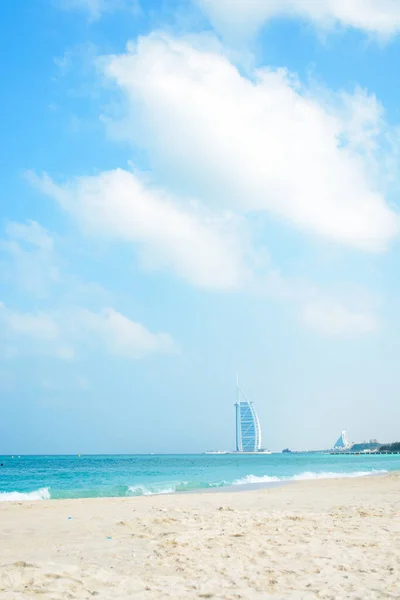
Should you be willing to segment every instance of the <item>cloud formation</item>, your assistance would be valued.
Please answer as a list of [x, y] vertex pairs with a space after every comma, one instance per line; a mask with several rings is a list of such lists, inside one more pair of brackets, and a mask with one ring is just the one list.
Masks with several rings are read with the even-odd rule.
[[378, 333], [381, 328], [379, 312], [379, 298], [370, 293], [363, 287], [351, 285], [343, 285], [336, 288], [325, 289], [303, 279], [283, 277], [279, 271], [272, 269], [262, 283], [264, 287], [260, 292], [277, 301], [294, 304], [297, 308], [300, 320], [307, 328], [324, 337], [343, 338], [355, 338]]
[[[267, 213], [305, 232], [359, 250], [375, 252], [383, 251], [399, 232], [399, 218], [386, 203], [365, 157], [365, 149], [355, 142], [367, 138], [374, 143], [380, 131], [381, 108], [373, 98], [357, 90], [355, 95], [337, 98], [338, 106], [333, 106], [304, 87], [286, 70], [259, 69], [247, 76], [242, 75], [221, 51], [204, 46], [201, 40], [194, 43], [164, 35], [150, 35], [129, 46], [125, 54], [109, 57], [105, 62], [105, 73], [123, 90], [130, 103], [131, 113], [124, 125], [125, 136], [133, 143], [142, 145], [148, 153], [154, 169], [172, 185], [189, 191], [211, 207], [244, 213]], [[365, 117], [352, 121], [348, 116], [358, 105], [363, 108]]]
[[[201, 36], [191, 39], [152, 34], [141, 39], [121, 55], [105, 57], [101, 63], [106, 75], [114, 81], [125, 96], [129, 109], [123, 124], [124, 135], [133, 146], [141, 145], [147, 153], [152, 167], [152, 180], [135, 172], [119, 169], [57, 183], [47, 175], [29, 174], [31, 182], [73, 216], [83, 232], [90, 236], [134, 244], [145, 268], [169, 270], [190, 284], [201, 288], [224, 291], [242, 289], [263, 293], [268, 297], [296, 303], [303, 323], [324, 335], [363, 335], [379, 330], [379, 323], [374, 310], [325, 293], [309, 283], [299, 285], [287, 277], [274, 277], [273, 267], [260, 250], [252, 245], [251, 227], [263, 213], [303, 232], [346, 247], [368, 252], [383, 252], [399, 232], [399, 217], [386, 202], [380, 188], [379, 155], [382, 134], [386, 128], [383, 109], [376, 97], [359, 88], [352, 93], [317, 93], [300, 85], [294, 76], [283, 70], [259, 69], [244, 76], [229, 59], [219, 45]], [[154, 185], [153, 181], [161, 181], [164, 185]]]
[[97, 312], [78, 307], [54, 310], [30, 312], [16, 311], [0, 305], [0, 333], [4, 347], [13, 348], [16, 354], [45, 354], [64, 360], [71, 360], [87, 348], [131, 359], [139, 359], [152, 354], [175, 352], [178, 348], [168, 333], [153, 333], [141, 324], [135, 322], [112, 308], [106, 308]]
[[26, 223], [14, 222], [9, 222], [6, 228], [6, 233], [9, 237], [27, 244], [38, 248], [42, 250], [53, 251], [53, 239], [46, 229], [42, 227], [39, 223], [30, 220]]
[[54, 239], [48, 231], [35, 221], [28, 221], [27, 223], [9, 222], [5, 229], [6, 237], [0, 241], [0, 251], [2, 255], [1, 263], [3, 277], [9, 284], [16, 284], [18, 288], [25, 292], [39, 296], [46, 296], [51, 288], [60, 281], [60, 272], [54, 250]]
[[[62, 186], [57, 185], [46, 175], [40, 178], [30, 173], [30, 178], [36, 186], [56, 200], [77, 219], [84, 231], [92, 235], [141, 244], [144, 238], [146, 251], [152, 256], [153, 266], [171, 268], [193, 285], [221, 291], [230, 290], [234, 287], [281, 302], [294, 303], [298, 308], [301, 320], [306, 326], [323, 335], [342, 337], [360, 336], [379, 331], [379, 321], [365, 291], [337, 297], [334, 293], [328, 294], [306, 281], [292, 280], [273, 268], [265, 257], [248, 263], [244, 262], [244, 252], [240, 251], [240, 238], [236, 237], [237, 253], [229, 255], [229, 262], [225, 264], [217, 255], [223, 247], [223, 256], [228, 257], [228, 246], [221, 245], [222, 237], [217, 245], [209, 237], [210, 232], [200, 229], [200, 238], [193, 230], [183, 213], [183, 225], [189, 225], [189, 229], [182, 238], [182, 226], [176, 227], [176, 223], [165, 214], [163, 204], [148, 207], [143, 211], [130, 205], [136, 201], [129, 184], [133, 181], [137, 184], [135, 176], [130, 173], [120, 170], [89, 178], [79, 179]], [[111, 309], [106, 309], [99, 314], [80, 308], [79, 317], [79, 330], [94, 333], [100, 336], [116, 354], [125, 348], [124, 331], [133, 333], [133, 328], [128, 320]], [[39, 314], [33, 315], [18, 315], [12, 322], [18, 323], [18, 329], [39, 333], [42, 326], [42, 336], [48, 339], [50, 332], [56, 333], [48, 315]], [[127, 187], [122, 187], [118, 194], [114, 185], [109, 190], [105, 178], [117, 176], [117, 181], [120, 174]], [[77, 311], [67, 314], [64, 310], [62, 320], [69, 322], [68, 331], [76, 331]], [[111, 323], [119, 333], [116, 344]], [[117, 200], [126, 194], [126, 202], [119, 204]], [[163, 228], [167, 229], [167, 243], [162, 236]], [[172, 215], [177, 208], [173, 205], [167, 205], [167, 211], [172, 208]], [[263, 267], [258, 274], [256, 267], [257, 261]], [[137, 328], [138, 337], [146, 341]], [[232, 280], [230, 273], [236, 273]], [[167, 246], [172, 243], [172, 250]], [[192, 255], [193, 248], [197, 251]]]
[[323, 29], [330, 29], [336, 26], [353, 28], [368, 33], [376, 34], [388, 38], [400, 32], [400, 3], [396, 0], [216, 0], [195, 0], [196, 4], [202, 8], [216, 28], [223, 33], [237, 35], [252, 35], [268, 21], [276, 17], [290, 17], [306, 20]]
[[93, 176], [77, 178], [63, 185], [58, 185], [47, 176], [39, 178], [31, 174], [30, 178], [37, 187], [57, 201], [67, 211], [73, 215], [86, 233], [134, 243], [138, 246], [142, 259], [147, 267], [172, 269], [177, 275], [196, 286], [222, 290], [239, 288], [247, 274], [243, 253], [239, 219], [227, 212], [211, 212], [198, 204], [180, 202], [169, 194], [148, 184], [133, 173], [120, 169]]

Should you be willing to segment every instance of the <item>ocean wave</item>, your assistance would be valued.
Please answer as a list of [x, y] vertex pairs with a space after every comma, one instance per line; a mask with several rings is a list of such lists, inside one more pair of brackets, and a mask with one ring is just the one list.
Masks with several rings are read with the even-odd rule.
[[170, 481], [147, 483], [131, 485], [123, 485], [118, 487], [98, 489], [80, 489], [62, 490], [52, 489], [51, 494], [48, 486], [29, 492], [0, 492], [0, 502], [16, 502], [46, 500], [51, 499], [109, 497], [146, 496], [192, 492], [198, 492], [230, 486], [242, 486], [251, 484], [266, 485], [270, 483], [327, 479], [356, 478], [387, 473], [389, 471], [373, 469], [369, 471], [339, 472], [320, 472], [306, 471], [292, 476], [277, 476], [267, 475], [259, 476], [251, 474], [235, 480], [226, 480], [210, 482], [198, 481]]
[[0, 502], [23, 501], [28, 501], [47, 500], [51, 498], [50, 492], [49, 488], [41, 488], [31, 492], [24, 493], [15, 491], [9, 492], [0, 492]]
[[253, 484], [263, 484], [296, 481], [302, 481], [324, 479], [356, 478], [387, 473], [387, 470], [372, 470], [368, 471], [342, 472], [313, 472], [309, 471], [290, 476], [258, 476], [250, 474], [242, 478], [231, 481], [207, 482], [184, 481], [182, 482], [169, 482], [153, 484], [141, 484], [133, 485], [128, 487], [128, 495], [137, 496], [146, 496], [164, 494], [173, 494], [179, 492], [201, 491], [208, 489], [215, 489], [228, 486], [235, 486]]
[[155, 489], [154, 486], [135, 485], [136, 486], [129, 486], [128, 489], [129, 495], [136, 496], [144, 496], [162, 494], [167, 494], [176, 492], [176, 489], [173, 487], [168, 487], [161, 489]]
[[143, 496], [165, 494], [171, 494], [179, 492], [199, 491], [207, 489], [223, 487], [227, 485], [232, 485], [228, 481], [212, 482], [182, 481], [180, 482], [169, 482], [145, 485], [141, 484], [133, 485], [128, 487], [128, 494], [134, 496]]
[[269, 475], [262, 476], [248, 475], [240, 479], [233, 481], [232, 485], [238, 485], [255, 484], [268, 483], [292, 481], [314, 480], [321, 479], [330, 479], [353, 478], [362, 477], [387, 473], [387, 470], [372, 470], [370, 471], [342, 472], [305, 472], [291, 476], [284, 476], [280, 477], [276, 476], [267, 476]]

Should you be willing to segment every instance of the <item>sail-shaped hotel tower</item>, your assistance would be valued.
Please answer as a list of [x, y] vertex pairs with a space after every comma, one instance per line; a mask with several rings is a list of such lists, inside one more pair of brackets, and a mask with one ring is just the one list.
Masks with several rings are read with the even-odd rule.
[[342, 431], [340, 436], [336, 442], [334, 446], [334, 449], [341, 449], [341, 450], [350, 448], [351, 444], [347, 441], [346, 431]]
[[259, 452], [261, 449], [261, 442], [262, 438], [261, 433], [261, 429], [257, 413], [252, 402], [249, 402], [237, 383], [237, 401], [235, 405], [236, 411], [236, 452]]

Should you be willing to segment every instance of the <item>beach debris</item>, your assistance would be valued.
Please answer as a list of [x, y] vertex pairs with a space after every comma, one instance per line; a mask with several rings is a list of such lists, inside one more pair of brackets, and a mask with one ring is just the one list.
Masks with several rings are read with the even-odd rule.
[[27, 561], [18, 561], [14, 563], [13, 562], [12, 566], [20, 568], [37, 568], [37, 565], [30, 563], [25, 562]]
[[72, 520], [72, 516], [68, 516], [68, 520]]
[[107, 539], [108, 540], [112, 540], [112, 537], [111, 536], [107, 536], [106, 540]]

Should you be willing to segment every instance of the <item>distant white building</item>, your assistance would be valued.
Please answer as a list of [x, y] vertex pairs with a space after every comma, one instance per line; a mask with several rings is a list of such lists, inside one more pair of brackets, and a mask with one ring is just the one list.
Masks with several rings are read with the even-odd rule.
[[334, 449], [346, 449], [350, 447], [352, 445], [347, 441], [346, 431], [343, 430], [340, 436], [334, 445]]
[[260, 423], [255, 409], [253, 403], [248, 401], [237, 382], [237, 401], [235, 405], [236, 411], [236, 452], [259, 452], [261, 449], [261, 439], [262, 441]]

